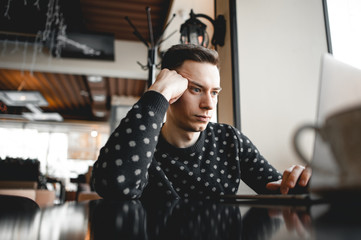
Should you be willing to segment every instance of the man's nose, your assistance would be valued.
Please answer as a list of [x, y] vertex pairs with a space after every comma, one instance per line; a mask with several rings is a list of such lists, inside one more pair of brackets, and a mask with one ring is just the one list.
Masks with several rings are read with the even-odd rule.
[[212, 93], [206, 93], [202, 95], [202, 97], [200, 105], [201, 108], [209, 109], [210, 110], [214, 108], [215, 103], [213, 98], [211, 94]]

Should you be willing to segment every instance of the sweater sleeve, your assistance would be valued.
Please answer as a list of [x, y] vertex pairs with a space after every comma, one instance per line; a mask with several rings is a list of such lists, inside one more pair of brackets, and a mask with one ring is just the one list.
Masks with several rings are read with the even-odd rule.
[[152, 91], [148, 91], [142, 97], [130, 110], [111, 135], [105, 145], [101, 150], [98, 158], [94, 165], [92, 175], [92, 184], [96, 192], [104, 198], [117, 199], [132, 199], [140, 197], [148, 181], [148, 169], [152, 160], [157, 143], [164, 117], [169, 104], [167, 100], [159, 93]]
[[260, 153], [254, 144], [244, 135], [237, 130], [236, 129], [236, 133], [239, 139], [241, 148], [239, 152], [241, 161], [240, 162], [241, 175], [241, 179], [252, 189], [259, 194], [265, 194], [274, 193], [267, 189], [266, 186], [268, 182], [280, 180], [282, 176]]

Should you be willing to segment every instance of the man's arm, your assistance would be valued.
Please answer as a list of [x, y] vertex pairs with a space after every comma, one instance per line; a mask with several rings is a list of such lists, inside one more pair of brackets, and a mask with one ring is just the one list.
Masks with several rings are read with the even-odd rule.
[[109, 138], [106, 144], [100, 151], [98, 159], [93, 168], [92, 183], [98, 194], [105, 198], [122, 198], [131, 199], [140, 197], [147, 182], [149, 166], [152, 160], [165, 114], [169, 104], [163, 96], [155, 92], [151, 91], [144, 94], [140, 100], [135, 104]]
[[310, 168], [298, 165], [294, 165], [284, 171], [282, 175], [264, 159], [257, 149], [249, 139], [237, 130], [235, 130], [241, 142], [240, 159], [241, 157], [241, 172], [242, 180], [254, 190], [258, 193], [280, 193], [284, 194], [302, 192], [302, 193], [306, 191], [306, 187], [310, 179], [312, 172]]
[[244, 135], [236, 129], [235, 130], [240, 142], [240, 148], [239, 155], [240, 153], [241, 176], [242, 180], [250, 187], [259, 194], [270, 194], [273, 192], [265, 187], [270, 182], [277, 181], [283, 177], [261, 154], [253, 143]]
[[92, 179], [92, 184], [99, 195], [105, 198], [121, 198], [132, 199], [140, 197], [148, 181], [148, 169], [152, 160], [166, 111], [170, 103], [175, 102], [183, 93], [187, 88], [188, 80], [184, 78], [175, 71], [171, 71], [167, 69], [163, 69], [157, 77], [156, 81], [142, 97], [132, 108], [111, 135], [104, 147], [101, 149], [100, 154], [93, 168]]

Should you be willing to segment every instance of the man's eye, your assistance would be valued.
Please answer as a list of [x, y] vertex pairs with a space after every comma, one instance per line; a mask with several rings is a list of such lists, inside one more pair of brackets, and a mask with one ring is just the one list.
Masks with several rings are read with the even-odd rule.
[[213, 91], [212, 94], [214, 96], [218, 96], [219, 95], [219, 91]]
[[201, 92], [201, 89], [196, 87], [192, 87], [191, 89], [192, 91], [197, 93]]

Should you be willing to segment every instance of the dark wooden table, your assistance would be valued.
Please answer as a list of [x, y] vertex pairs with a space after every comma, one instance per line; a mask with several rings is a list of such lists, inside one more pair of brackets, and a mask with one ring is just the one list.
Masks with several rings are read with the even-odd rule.
[[180, 239], [184, 240], [241, 239], [326, 239], [361, 239], [361, 208], [359, 202], [321, 202], [304, 204], [291, 202], [284, 202], [280, 203], [265, 201], [250, 200], [238, 201], [198, 201], [194, 200], [158, 201], [143, 202], [138, 200], [124, 201], [107, 201], [102, 199], [78, 203], [70, 202], [57, 206], [31, 211], [16, 211], [10, 210], [0, 214], [0, 239], [40, 239], [53, 240], [62, 239], [70, 240], [83, 239], [99, 239], [103, 240], [114, 239], [168, 239], [173, 240]]

